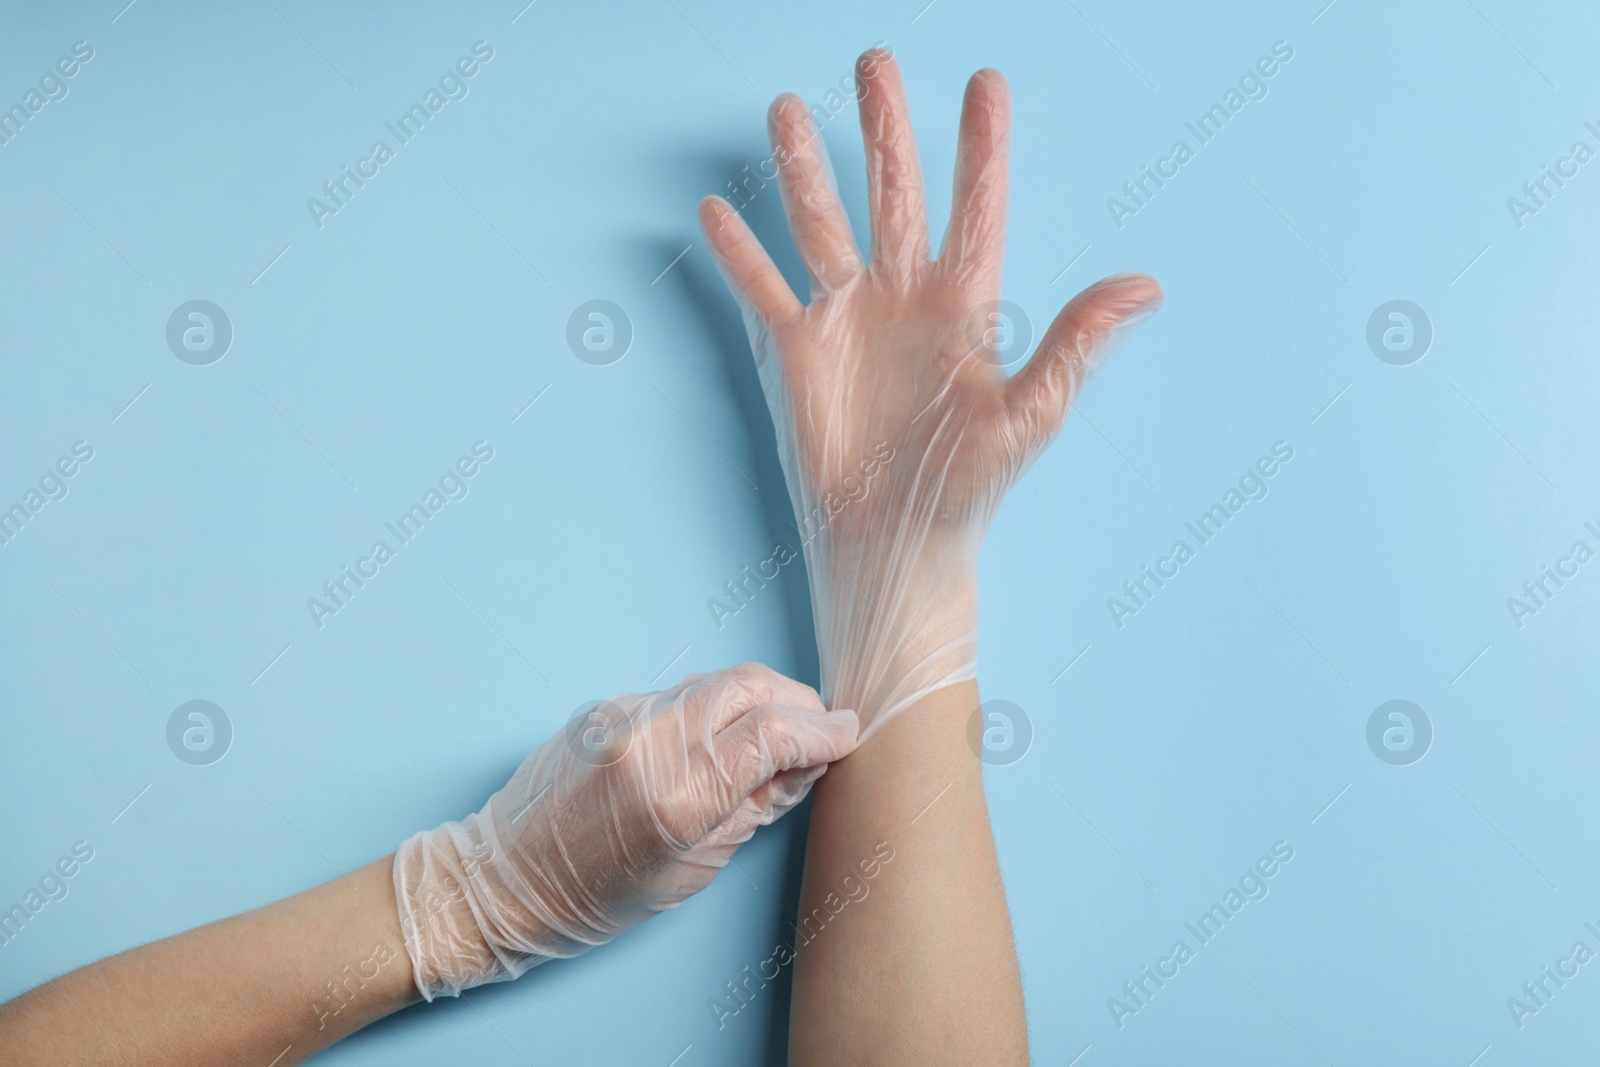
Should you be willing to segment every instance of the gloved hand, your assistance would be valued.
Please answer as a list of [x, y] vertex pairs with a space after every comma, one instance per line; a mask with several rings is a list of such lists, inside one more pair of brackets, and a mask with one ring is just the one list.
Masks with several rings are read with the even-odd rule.
[[649, 694], [626, 694], [599, 704], [529, 756], [481, 812], [408, 839], [395, 854], [394, 881], [403, 934], [418, 988], [426, 1000], [517, 976], [549, 958], [572, 957], [689, 898], [710, 883], [736, 847], [798, 803], [829, 764], [854, 749], [858, 726], [854, 711], [825, 711], [815, 691], [759, 665], [748, 664], [706, 675], [691, 675], [673, 689]]
[[742, 218], [717, 196], [701, 202], [700, 219], [725, 278], [741, 304], [754, 356], [773, 420], [809, 571], [825, 701], [858, 710], [863, 739], [904, 708], [937, 688], [976, 676], [976, 562], [981, 540], [1004, 494], [1057, 433], [1081, 385], [1132, 327], [1159, 308], [1162, 290], [1148, 275], [1127, 274], [1105, 279], [1076, 296], [1055, 319], [1028, 364], [1008, 380], [996, 352], [995, 311], [1000, 294], [1008, 184], [1009, 95], [999, 72], [982, 70], [969, 81], [962, 115], [951, 220], [939, 258], [932, 261], [919, 166], [903, 85], [892, 57], [876, 49], [861, 56], [857, 70], [872, 232], [872, 259], [863, 263], [834, 185], [832, 171], [804, 101], [790, 94], [777, 98], [768, 117], [790, 232], [810, 276], [811, 301], [802, 307]]

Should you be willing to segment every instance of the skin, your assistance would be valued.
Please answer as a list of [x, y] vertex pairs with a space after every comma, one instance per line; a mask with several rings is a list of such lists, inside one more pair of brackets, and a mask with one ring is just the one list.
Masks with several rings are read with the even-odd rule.
[[[789, 230], [809, 276], [809, 301], [798, 299], [741, 216], [718, 197], [701, 202], [701, 221], [722, 272], [742, 305], [798, 514], [846, 488], [838, 478], [878, 440], [891, 444], [897, 457], [860, 500], [844, 508], [807, 552], [826, 699], [858, 711], [865, 741], [816, 787], [800, 909], [790, 1045], [793, 1064], [1026, 1063], [1028, 1052], [1022, 989], [978, 762], [965, 734], [980, 700], [974, 682], [978, 546], [1003, 495], [1057, 433], [1083, 383], [1131, 325], [1153, 313], [1163, 297], [1156, 281], [1140, 273], [1110, 277], [1079, 294], [1055, 317], [1028, 363], [1012, 376], [983, 353], [994, 343], [973, 329], [1000, 296], [1008, 196], [1010, 91], [998, 71], [981, 70], [969, 81], [962, 111], [950, 220], [943, 249], [932, 255], [922, 178], [903, 82], [892, 55], [873, 49], [859, 58], [856, 74], [867, 177], [865, 192], [847, 178], [839, 186], [865, 198], [871, 221], [870, 255], [859, 249], [805, 102], [788, 95], [774, 101], [769, 126]], [[880, 842], [895, 859], [869, 872]], [[814, 938], [799, 927], [833, 916]]]
[[967, 742], [968, 723], [980, 700], [975, 682], [941, 688], [889, 722], [871, 740], [833, 768], [815, 788], [800, 915], [820, 906], [852, 876], [861, 881], [860, 862], [885, 841], [895, 855], [867, 885], [868, 896], [848, 905], [796, 954], [789, 1060], [794, 1065], [1028, 1064], [1028, 1047], [1023, 995], [1007, 906], [986, 805], [980, 763]]
[[[1009, 96], [997, 71], [974, 76], [963, 112], [951, 234], [938, 260], [930, 260], [921, 178], [900, 78], [891, 56], [874, 50], [858, 65], [874, 236], [871, 261], [860, 256], [822, 164], [819, 141], [805, 133], [791, 97], [774, 106], [774, 138], [794, 148], [783, 170], [785, 205], [817, 296], [802, 307], [740, 218], [715, 197], [700, 208], [709, 238], [735, 289], [777, 340], [781, 366], [762, 366], [764, 381], [779, 375], [788, 394], [807, 398], [810, 433], [795, 443], [812, 499], [830, 491], [830, 472], [882, 437], [915, 455], [923, 409], [941, 403], [968, 433], [948, 459], [948, 486], [921, 558], [902, 575], [937, 609], [888, 642], [882, 681], [943, 671], [922, 650], [976, 630], [976, 545], [989, 508], [1054, 435], [1110, 333], [1160, 302], [1160, 287], [1142, 274], [1109, 279], [1080, 294], [1056, 318], [1027, 367], [1011, 378], [971, 354], [971, 314], [999, 292], [1004, 230]], [[872, 737], [817, 785], [800, 916], [831, 916], [816, 933], [798, 940], [791, 1051], [794, 1064], [1026, 1063], [1027, 1041], [1020, 977], [978, 762], [966, 735], [979, 699], [975, 682], [932, 685], [894, 718], [883, 714], [886, 689], [864, 686], [846, 700]], [[391, 856], [286, 900], [109, 958], [54, 980], [0, 1007], [0, 1042], [10, 1063], [292, 1064], [419, 998], [398, 929]], [[838, 534], [881, 532], [874, 510], [896, 502], [892, 490], [849, 513]], [[836, 345], [830, 332], [853, 320], [872, 351]], [[866, 572], [842, 562], [811, 579], [828, 584]], [[869, 583], [864, 595], [875, 606], [898, 592]]]
[[[160, 1063], [180, 1067], [239, 1062], [281, 1067], [298, 1062], [375, 1020], [420, 1000], [400, 936], [389, 856], [290, 898], [113, 956], [62, 976], [0, 1007], [0, 1045], [6, 1049], [6, 1062], [23, 1065]], [[347, 982], [341, 1002], [326, 989], [326, 982]]]
[[[504, 974], [494, 949], [550, 957], [574, 954], [677, 904], [710, 882], [740, 843], [797, 803], [828, 765], [853, 749], [859, 727], [853, 712], [827, 712], [815, 691], [758, 664], [694, 676], [664, 693], [617, 697], [634, 708], [625, 749], [595, 765], [578, 742], [583, 721], [541, 746], [486, 808], [496, 847], [465, 862], [452, 850], [466, 823], [451, 823], [431, 834], [436, 870], [411, 865], [406, 914], [416, 925], [417, 969], [402, 937], [392, 855], [291, 898], [111, 957], [64, 975], [0, 1007], [0, 1060], [9, 1065], [158, 1063], [176, 1065], [232, 1063], [285, 1067], [422, 998], [417, 980], [437, 991], [467, 989]], [[400, 851], [400, 861], [420, 856], [415, 838]], [[524, 897], [501, 892], [508, 884], [522, 888]]]

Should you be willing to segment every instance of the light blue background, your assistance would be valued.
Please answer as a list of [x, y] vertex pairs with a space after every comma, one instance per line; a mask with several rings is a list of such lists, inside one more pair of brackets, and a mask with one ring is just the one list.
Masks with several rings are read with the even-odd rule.
[[[330, 8], [297, 0], [234, 7], [114, 0], [47, 12], [8, 2], [0, 35], [0, 102], [9, 105], [80, 38], [96, 56], [0, 155], [4, 223], [0, 502], [9, 507], [79, 438], [96, 456], [0, 555], [1, 905], [9, 907], [79, 838], [96, 857], [0, 954], [0, 998], [106, 954], [286, 895], [382, 855], [409, 834], [470, 810], [583, 701], [751, 658], [816, 681], [804, 580], [796, 569], [718, 631], [705, 601], [784, 533], [788, 505], [739, 323], [694, 224], [694, 204], [766, 157], [764, 107], [783, 89], [819, 103], [875, 41], [894, 48], [908, 80], [937, 232], [946, 213], [960, 92], [974, 68], [1000, 67], [1016, 97], [1008, 293], [1043, 326], [1071, 293], [1108, 272], [1147, 269], [1166, 285], [1168, 303], [1091, 386], [1066, 430], [1002, 508], [983, 553], [982, 687], [1027, 709], [1036, 735], [1026, 759], [987, 775], [1039, 1063], [1548, 1064], [1600, 1055], [1600, 963], [1591, 963], [1519, 1031], [1505, 1004], [1600, 919], [1595, 642], [1600, 564], [1591, 564], [1519, 631], [1505, 602], [1600, 520], [1594, 463], [1600, 162], [1592, 162], [1519, 230], [1505, 203], [1600, 120], [1593, 8], [1474, 0], [1254, 4], [747, 4], [709, 0]], [[326, 1055], [329, 1063], [755, 1063], [783, 1044], [785, 987], [718, 1029], [706, 1003], [780, 939], [795, 893], [803, 815], [759, 835], [707, 892], [601, 952], [385, 1022]], [[496, 450], [469, 490], [319, 631], [304, 603], [480, 438]], [[1120, 1031], [1106, 1004], [1278, 840], [1296, 851], [1270, 887]], [[1117, 630], [1105, 603], [1280, 439], [1295, 458], [1145, 609]], [[320, 232], [304, 204], [481, 38], [495, 59]], [[1121, 230], [1105, 204], [1280, 39], [1295, 58]], [[163, 739], [168, 714], [194, 697], [225, 707], [237, 732], [227, 758], [205, 769], [180, 764]], [[563, 341], [571, 310], [596, 297], [622, 304], [637, 330], [627, 358], [603, 369], [576, 360]], [[1411, 367], [1380, 363], [1363, 339], [1371, 310], [1394, 297], [1418, 302], [1434, 323], [1432, 351]], [[237, 336], [221, 363], [193, 368], [166, 349], [167, 315], [194, 297], [225, 307]], [[1366, 747], [1368, 714], [1398, 696], [1426, 709], [1436, 737], [1421, 763], [1393, 768]], [[771, 185], [747, 213], [801, 285]], [[856, 119], [846, 111], [824, 129], [836, 165], [861, 187]]]

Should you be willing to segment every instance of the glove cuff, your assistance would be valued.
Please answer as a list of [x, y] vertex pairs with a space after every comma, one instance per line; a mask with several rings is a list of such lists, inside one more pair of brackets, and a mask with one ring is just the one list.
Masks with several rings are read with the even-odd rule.
[[394, 884], [402, 936], [412, 963], [414, 981], [424, 1000], [431, 1002], [436, 996], [459, 996], [462, 991], [488, 983], [513, 980], [549, 957], [507, 949], [494, 943], [484, 932], [493, 926], [485, 921], [482, 900], [475, 883], [481, 880], [481, 867], [494, 852], [464, 823], [448, 823], [434, 830], [413, 835], [396, 852], [393, 868]]

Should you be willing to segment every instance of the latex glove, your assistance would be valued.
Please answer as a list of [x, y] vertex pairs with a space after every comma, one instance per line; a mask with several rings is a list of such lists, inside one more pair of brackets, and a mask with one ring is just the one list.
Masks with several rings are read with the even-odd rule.
[[805, 102], [791, 94], [777, 98], [769, 114], [769, 130], [791, 234], [810, 277], [811, 303], [801, 305], [741, 217], [717, 196], [701, 202], [700, 219], [724, 277], [740, 301], [801, 533], [810, 581], [825, 701], [860, 713], [863, 739], [929, 691], [976, 676], [976, 561], [982, 538], [1004, 494], [1057, 433], [1081, 385], [1129, 329], [1159, 308], [1162, 290], [1148, 275], [1108, 277], [1078, 295], [1058, 314], [1026, 367], [1008, 380], [996, 352], [992, 312], [1000, 296], [1008, 183], [1009, 94], [1001, 74], [983, 69], [969, 81], [962, 114], [951, 219], [940, 256], [932, 261], [919, 164], [902, 83], [893, 57], [877, 49], [861, 56], [857, 69], [872, 235], [870, 262], [858, 250]]
[[761, 665], [747, 664], [706, 675], [691, 675], [673, 689], [649, 694], [626, 694], [602, 703], [530, 755], [480, 812], [408, 839], [395, 854], [394, 881], [403, 934], [419, 989], [425, 999], [519, 976], [545, 959], [576, 956], [708, 886], [736, 847], [798, 803], [829, 764], [854, 749], [858, 725], [854, 711], [826, 712], [816, 692]]

